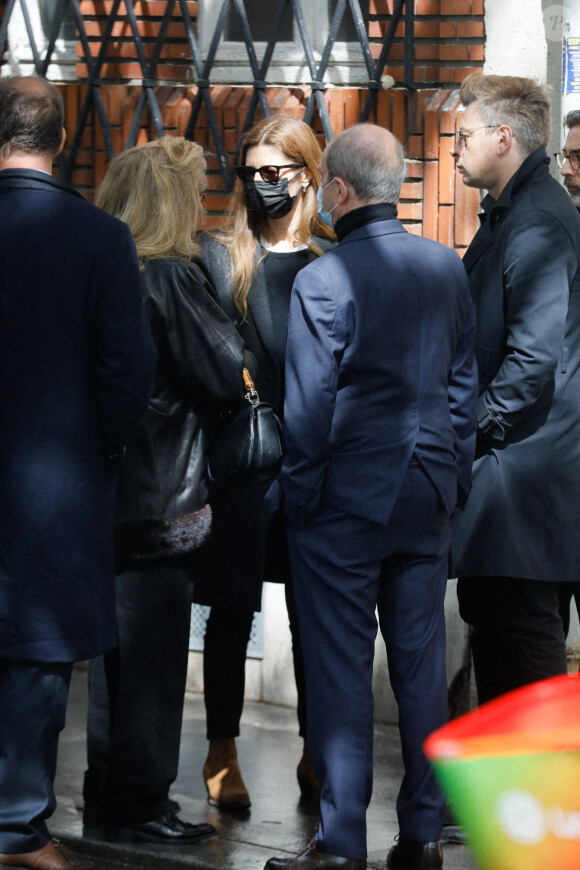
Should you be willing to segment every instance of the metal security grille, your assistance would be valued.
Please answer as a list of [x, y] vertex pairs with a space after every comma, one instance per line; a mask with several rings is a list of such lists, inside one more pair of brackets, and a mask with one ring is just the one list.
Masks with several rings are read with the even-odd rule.
[[140, 94], [124, 146], [131, 147], [136, 143], [140, 127], [148, 109], [154, 134], [161, 137], [165, 133], [162, 114], [156, 93], [161, 79], [158, 69], [175, 11], [179, 10], [189, 52], [189, 66], [198, 90], [192, 102], [185, 135], [191, 139], [201, 111], [205, 112], [226, 188], [231, 189], [236, 158], [229, 164], [210, 92], [219, 43], [225, 28], [232, 25], [232, 16], [237, 17], [236, 28], [241, 35], [247, 55], [252, 94], [244, 118], [242, 134], [253, 124], [258, 109], [265, 118], [271, 114], [265, 91], [269, 83], [269, 68], [280, 31], [291, 12], [309, 70], [311, 94], [308, 98], [304, 120], [310, 124], [317, 110], [327, 140], [333, 136], [330, 114], [324, 98], [325, 78], [334, 44], [338, 37], [348, 4], [352, 18], [349, 25], [361, 47], [368, 79], [366, 83], [367, 95], [360, 113], [360, 121], [366, 121], [370, 117], [399, 24], [404, 24], [404, 84], [411, 89], [437, 86], [433, 83], [414, 82], [414, 3], [403, 0], [392, 0], [392, 11], [375, 61], [372, 54], [365, 22], [359, 0], [336, 0], [326, 43], [319, 62], [315, 58], [301, 0], [271, 0], [271, 16], [265, 50], [259, 61], [243, 0], [223, 0], [206, 58], [202, 58], [197, 35], [197, 23], [186, 0], [167, 0], [153, 46], [144, 43], [135, 6], [141, 6], [138, 0], [111, 0], [106, 4], [107, 16], [96, 57], [92, 51], [79, 0], [51, 0], [43, 9], [48, 45], [39, 52], [31, 20], [31, 10], [40, 0], [8, 0], [0, 27], [0, 59], [6, 50], [9, 24], [16, 6], [20, 6], [25, 23], [36, 73], [45, 77], [54, 55], [59, 33], [74, 20], [80, 46], [79, 63], [85, 64], [88, 74], [86, 93], [66, 158], [60, 157], [59, 170], [64, 180], [71, 180], [85, 128], [94, 108], [100, 125], [108, 159], [113, 159], [115, 152], [101, 88], [112, 81], [101, 74], [119, 20], [127, 21], [141, 75]]

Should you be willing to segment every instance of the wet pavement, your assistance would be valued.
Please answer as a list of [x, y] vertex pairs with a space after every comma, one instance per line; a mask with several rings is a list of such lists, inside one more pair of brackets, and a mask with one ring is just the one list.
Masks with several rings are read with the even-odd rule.
[[[242, 773], [252, 799], [252, 808], [245, 814], [223, 813], [208, 805], [201, 771], [207, 750], [203, 697], [190, 693], [186, 695], [181, 749], [180, 772], [171, 794], [182, 806], [181, 816], [187, 821], [212, 823], [217, 829], [217, 835], [197, 844], [179, 847], [150, 844], [113, 844], [105, 842], [98, 831], [82, 832], [82, 783], [86, 760], [85, 728], [87, 697], [87, 671], [80, 667], [74, 669], [66, 728], [61, 736], [56, 785], [58, 807], [49, 824], [52, 834], [95, 860], [97, 870], [117, 870], [122, 866], [129, 868], [164, 868], [176, 870], [260, 870], [272, 855], [290, 856], [299, 853], [316, 832], [317, 808], [302, 803], [295, 773], [302, 751], [294, 710], [261, 703], [246, 703], [237, 745]], [[373, 797], [368, 812], [368, 866], [373, 870], [385, 868], [386, 856], [398, 831], [395, 802], [402, 771], [398, 733], [396, 727], [377, 725], [375, 729], [375, 764]], [[476, 870], [466, 846], [444, 842], [444, 867], [448, 870]]]

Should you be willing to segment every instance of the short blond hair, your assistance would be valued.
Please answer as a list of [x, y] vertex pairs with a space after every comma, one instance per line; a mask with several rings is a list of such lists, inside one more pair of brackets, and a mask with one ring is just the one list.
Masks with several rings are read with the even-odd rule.
[[511, 128], [522, 155], [526, 156], [536, 148], [547, 145], [551, 130], [549, 87], [532, 79], [520, 77], [491, 75], [473, 73], [464, 80], [460, 92], [461, 101], [466, 106], [477, 101], [477, 110], [484, 124], [497, 127], [506, 124]]
[[206, 164], [201, 146], [182, 137], [166, 136], [123, 152], [110, 163], [95, 201], [99, 207], [127, 223], [133, 235], [142, 268], [148, 260], [174, 258], [189, 260], [200, 252], [196, 237], [199, 219], [203, 210], [202, 195], [206, 185]]

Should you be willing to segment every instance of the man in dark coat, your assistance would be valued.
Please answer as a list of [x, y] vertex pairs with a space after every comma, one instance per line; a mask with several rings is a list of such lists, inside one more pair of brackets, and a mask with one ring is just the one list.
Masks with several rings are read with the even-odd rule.
[[472, 75], [464, 81], [460, 96], [466, 108], [452, 153], [465, 184], [489, 191], [482, 204], [481, 226], [463, 259], [478, 317], [476, 352], [479, 370], [478, 434], [471, 495], [454, 528], [453, 557], [461, 615], [472, 627], [473, 661], [480, 703], [517, 687], [566, 672], [566, 649], [554, 582], [577, 580], [580, 554], [580, 218], [562, 186], [550, 176], [545, 147], [550, 131], [548, 88], [525, 78]]
[[[568, 131], [563, 150], [554, 155], [558, 164], [565, 186], [576, 209], [580, 212], [580, 109], [570, 110], [564, 119], [564, 129]], [[570, 624], [570, 605], [573, 597], [580, 613], [580, 579], [573, 583], [559, 582], [556, 585], [559, 601], [559, 610], [563, 623], [565, 635], [567, 636]]]
[[321, 164], [324, 210], [331, 212], [340, 245], [298, 273], [292, 293], [286, 363], [285, 435], [287, 451], [281, 478], [306, 678], [308, 747], [322, 788], [320, 804], [321, 821], [316, 838], [299, 858], [271, 858], [266, 870], [363, 870], [366, 866], [366, 812], [372, 793], [373, 725], [372, 668], [378, 618], [387, 649], [390, 679], [398, 705], [405, 773], [396, 804], [401, 833], [386, 862], [392, 870], [434, 870], [443, 866], [440, 839], [443, 801], [421, 747], [425, 737], [447, 719], [444, 604], [450, 541], [450, 516], [469, 491], [474, 442], [477, 377], [473, 353], [475, 321], [464, 270], [456, 253], [435, 242], [408, 234], [397, 218], [396, 204], [406, 169], [401, 146], [386, 129], [361, 124], [338, 135], [326, 149]]
[[562, 151], [555, 155], [559, 166], [561, 175], [572, 202], [579, 211], [580, 209], [580, 109], [569, 111], [564, 120], [564, 127], [569, 131]]
[[56, 87], [41, 79], [12, 77], [0, 80], [0, 494], [0, 865], [52, 870], [81, 870], [91, 863], [74, 857], [49, 837], [46, 822], [57, 806], [53, 789], [59, 733], [64, 726], [72, 662], [87, 659], [115, 646], [116, 636], [112, 531], [118, 461], [135, 435], [151, 391], [156, 355], [144, 313], [135, 247], [127, 227], [90, 204], [69, 186], [51, 178], [51, 163], [65, 142], [63, 101]]

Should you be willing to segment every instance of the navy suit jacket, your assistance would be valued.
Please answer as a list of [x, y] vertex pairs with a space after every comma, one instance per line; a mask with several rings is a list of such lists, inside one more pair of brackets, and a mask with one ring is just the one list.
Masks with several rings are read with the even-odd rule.
[[286, 456], [280, 478], [287, 517], [298, 522], [306, 521], [322, 501], [351, 514], [386, 525], [414, 452], [434, 484], [449, 513], [468, 496], [474, 445], [477, 374], [474, 358], [475, 318], [464, 269], [458, 255], [441, 244], [409, 234], [397, 219], [370, 222], [351, 231], [335, 249], [302, 270], [295, 281], [291, 303], [286, 366], [286, 398], [284, 415]]
[[156, 355], [145, 316], [135, 247], [128, 227], [87, 202], [71, 188], [43, 172], [15, 169], [0, 171], [0, 658], [45, 661], [70, 661], [88, 658], [116, 645], [112, 527], [116, 492], [117, 462], [113, 459], [135, 435], [151, 391]]

